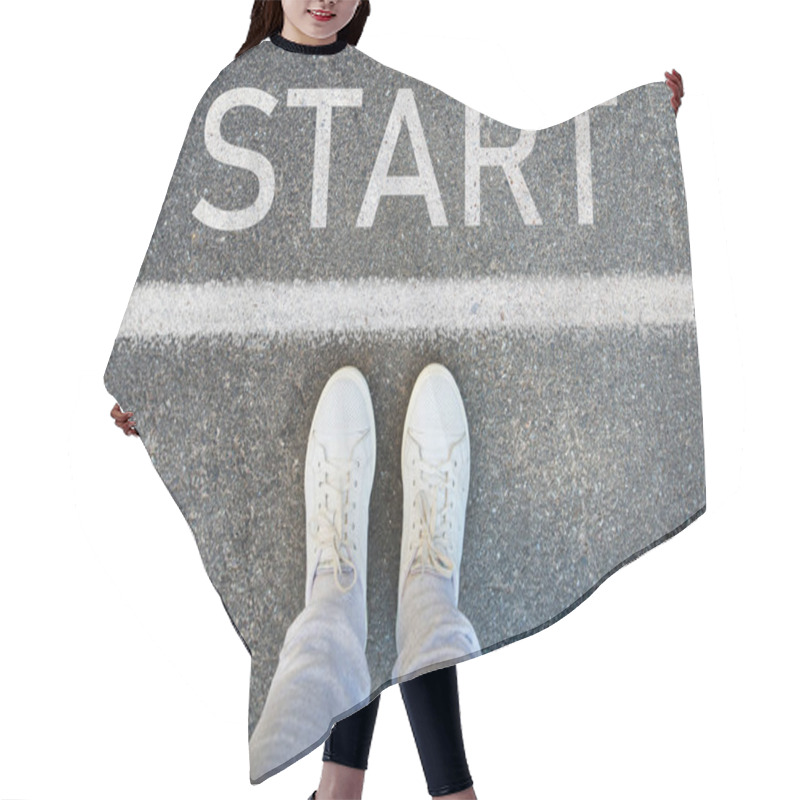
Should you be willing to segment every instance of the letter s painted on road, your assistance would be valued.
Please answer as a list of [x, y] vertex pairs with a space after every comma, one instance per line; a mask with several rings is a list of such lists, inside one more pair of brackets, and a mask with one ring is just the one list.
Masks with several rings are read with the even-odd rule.
[[254, 202], [248, 208], [233, 210], [220, 209], [202, 198], [191, 212], [199, 221], [212, 228], [225, 231], [243, 230], [257, 224], [266, 216], [273, 202], [275, 189], [274, 169], [268, 159], [260, 153], [226, 142], [221, 135], [221, 121], [227, 111], [237, 106], [252, 106], [261, 110], [267, 115], [271, 113], [278, 101], [270, 94], [262, 90], [249, 87], [239, 87], [223, 93], [211, 105], [205, 122], [205, 144], [210, 155], [221, 163], [243, 168], [255, 174], [259, 184], [259, 192]]

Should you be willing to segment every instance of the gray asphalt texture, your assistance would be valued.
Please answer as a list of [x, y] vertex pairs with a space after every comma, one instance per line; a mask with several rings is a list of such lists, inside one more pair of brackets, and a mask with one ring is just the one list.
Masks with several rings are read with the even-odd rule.
[[[321, 390], [334, 370], [351, 363], [363, 372], [371, 390], [377, 428], [377, 465], [370, 507], [367, 653], [374, 693], [387, 685], [396, 653], [394, 634], [402, 520], [401, 437], [407, 402], [418, 373], [431, 361], [447, 365], [460, 386], [470, 427], [472, 468], [461, 572], [460, 607], [473, 623], [485, 652], [542, 628], [574, 606], [620, 565], [680, 529], [705, 510], [704, 450], [695, 323], [673, 325], [478, 332], [353, 333], [336, 336], [118, 337], [105, 376], [106, 388], [135, 419], [151, 460], [193, 530], [207, 572], [252, 656], [249, 726], [252, 732], [269, 690], [286, 629], [303, 607], [305, 560], [304, 461], [309, 428]], [[199, 102], [138, 281], [206, 282], [249, 278], [280, 281], [366, 277], [425, 278], [508, 276], [691, 275], [688, 230], [675, 122], [664, 83], [644, 85], [591, 112], [594, 225], [577, 225], [573, 121], [541, 131], [522, 170], [543, 221], [541, 226], [523, 225], [500, 169], [482, 169], [482, 225], [464, 226], [464, 106], [436, 89], [379, 64], [352, 47], [330, 57], [286, 53], [266, 41], [226, 68]], [[357, 230], [354, 221], [399, 87], [413, 88], [448, 218], [448, 227], [433, 229], [422, 197], [383, 197], [373, 227]], [[261, 87], [280, 101], [270, 117], [253, 108], [232, 109], [222, 121], [224, 138], [267, 154], [276, 172], [276, 198], [266, 219], [244, 232], [222, 233], [204, 226], [190, 214], [201, 196], [220, 207], [241, 208], [253, 202], [258, 184], [251, 173], [217, 163], [204, 151], [203, 128], [209, 104], [224, 90], [238, 86]], [[286, 107], [287, 87], [364, 87], [363, 108], [334, 108], [328, 227], [309, 229], [315, 110]], [[483, 117], [482, 146], [510, 146], [520, 131]], [[390, 174], [417, 174], [417, 165], [402, 131]]]

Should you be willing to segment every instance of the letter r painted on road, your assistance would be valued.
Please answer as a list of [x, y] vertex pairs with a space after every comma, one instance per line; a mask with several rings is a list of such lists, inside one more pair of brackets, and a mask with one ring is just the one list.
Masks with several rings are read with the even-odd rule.
[[533, 149], [536, 136], [536, 130], [522, 130], [516, 143], [508, 147], [481, 147], [480, 142], [480, 125], [481, 113], [471, 108], [465, 106], [465, 225], [470, 226], [480, 226], [480, 168], [486, 166], [498, 166], [502, 168], [518, 208], [525, 224], [542, 224], [542, 220], [538, 212], [520, 169], [520, 163], [526, 159]]

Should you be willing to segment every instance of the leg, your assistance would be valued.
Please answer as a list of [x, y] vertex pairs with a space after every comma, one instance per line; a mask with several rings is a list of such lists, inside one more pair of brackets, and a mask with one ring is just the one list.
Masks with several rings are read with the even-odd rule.
[[337, 722], [325, 744], [323, 755], [323, 761], [336, 763], [361, 770], [367, 770], [369, 753], [379, 706], [380, 694], [372, 702], [355, 713]]
[[454, 376], [441, 364], [430, 364], [419, 375], [411, 394], [405, 421], [401, 455], [403, 490], [403, 519], [396, 633], [398, 657], [393, 669], [393, 678], [409, 677], [425, 668], [480, 654], [480, 646], [472, 624], [458, 608], [461, 560], [470, 472], [469, 432], [464, 405]]
[[380, 694], [371, 703], [352, 715], [337, 722], [325, 744], [323, 755], [323, 769], [319, 787], [314, 800], [332, 800], [360, 798], [368, 762], [368, 757], [378, 710]]
[[375, 467], [375, 423], [368, 386], [362, 374], [354, 367], [342, 367], [328, 380], [317, 403], [307, 444], [304, 485], [306, 513], [306, 561], [305, 608], [288, 628], [264, 708], [250, 741], [251, 782], [259, 781], [292, 762], [320, 741], [334, 717], [350, 712], [369, 695], [371, 684], [365, 653], [367, 633], [366, 587], [368, 508]]
[[433, 797], [475, 797], [472, 780], [467, 763], [462, 736], [456, 669], [454, 665], [449, 667], [429, 672], [409, 681], [401, 682], [400, 688], [425, 775], [429, 793]]
[[323, 764], [322, 773], [318, 789], [313, 792], [309, 800], [361, 800], [365, 775], [365, 771], [338, 764], [332, 761], [328, 761]]
[[[460, 570], [470, 469], [469, 433], [464, 405], [454, 378], [444, 366], [432, 363], [421, 372], [412, 391], [406, 417], [401, 458], [404, 495], [403, 528], [396, 633], [398, 655], [393, 668], [393, 678], [415, 675], [425, 668], [481, 654], [480, 642], [470, 621], [458, 608]], [[433, 670], [401, 684], [401, 688], [431, 797], [476, 798], [464, 753], [455, 667], [452, 663], [446, 668]]]
[[349, 710], [370, 694], [371, 684], [364, 648], [366, 629], [363, 607], [363, 594], [359, 578], [353, 591], [341, 593], [332, 574], [322, 574], [315, 580], [310, 603], [288, 628], [278, 665], [262, 714], [250, 740], [251, 781], [256, 781], [315, 744], [327, 729], [332, 718]]
[[411, 676], [423, 668], [481, 653], [480, 643], [471, 622], [457, 607], [452, 579], [436, 574], [421, 572], [408, 575], [398, 612], [396, 627], [396, 636], [398, 655], [393, 668], [392, 677], [396, 680], [405, 676]]

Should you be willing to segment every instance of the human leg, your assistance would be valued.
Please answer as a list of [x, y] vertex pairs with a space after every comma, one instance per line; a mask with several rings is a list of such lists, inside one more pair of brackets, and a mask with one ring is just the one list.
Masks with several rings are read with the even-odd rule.
[[312, 794], [308, 800], [361, 800], [365, 775], [365, 770], [348, 767], [332, 761], [324, 762], [319, 787]]
[[338, 370], [324, 387], [313, 418], [306, 455], [305, 474], [306, 530], [306, 564], [305, 607], [288, 628], [264, 708], [250, 741], [251, 782], [260, 780], [319, 740], [333, 718], [351, 710], [369, 694], [371, 683], [365, 655], [367, 631], [366, 586], [368, 507], [375, 467], [375, 424], [368, 387], [361, 373], [351, 366]]
[[367, 769], [369, 754], [381, 695], [377, 695], [369, 704], [353, 714], [337, 722], [334, 726], [330, 735], [326, 741], [322, 757], [324, 762], [333, 762], [353, 768], [363, 770]]
[[463, 792], [473, 785], [466, 758], [461, 725], [456, 666], [452, 666], [425, 673], [411, 680], [400, 683], [400, 688], [426, 779], [429, 793], [433, 797], [441, 797]]
[[355, 713], [337, 722], [326, 742], [323, 753], [323, 765], [319, 788], [313, 796], [315, 800], [338, 800], [342, 798], [358, 800], [361, 796], [371, 743], [380, 699], [379, 694], [372, 702]]
[[[480, 642], [469, 619], [458, 608], [459, 580], [470, 469], [469, 435], [465, 409], [455, 379], [443, 365], [431, 364], [422, 371], [412, 391], [405, 423], [402, 458], [404, 507], [396, 634], [398, 655], [393, 668], [394, 679], [414, 674], [427, 667], [481, 654]], [[425, 673], [400, 683], [401, 690], [431, 797], [476, 798], [463, 746], [455, 664]]]
[[360, 578], [349, 592], [342, 594], [331, 574], [320, 576], [314, 583], [311, 602], [289, 626], [264, 708], [250, 740], [251, 781], [256, 781], [316, 742], [325, 731], [332, 718], [352, 708], [370, 692], [371, 682], [364, 649], [366, 634]]
[[396, 638], [398, 656], [393, 669], [393, 679], [402, 678], [427, 667], [480, 654], [480, 644], [471, 622], [458, 608], [460, 570], [470, 471], [469, 435], [465, 409], [458, 387], [451, 373], [442, 365], [430, 364], [420, 374], [411, 393], [405, 422], [401, 456], [404, 499]]
[[477, 635], [469, 619], [457, 608], [452, 580], [442, 576], [419, 573], [408, 576], [396, 625], [396, 639], [398, 654], [391, 673], [395, 680], [408, 676], [412, 677], [426, 667], [441, 664], [447, 665], [470, 656], [480, 655], [481, 647]]

